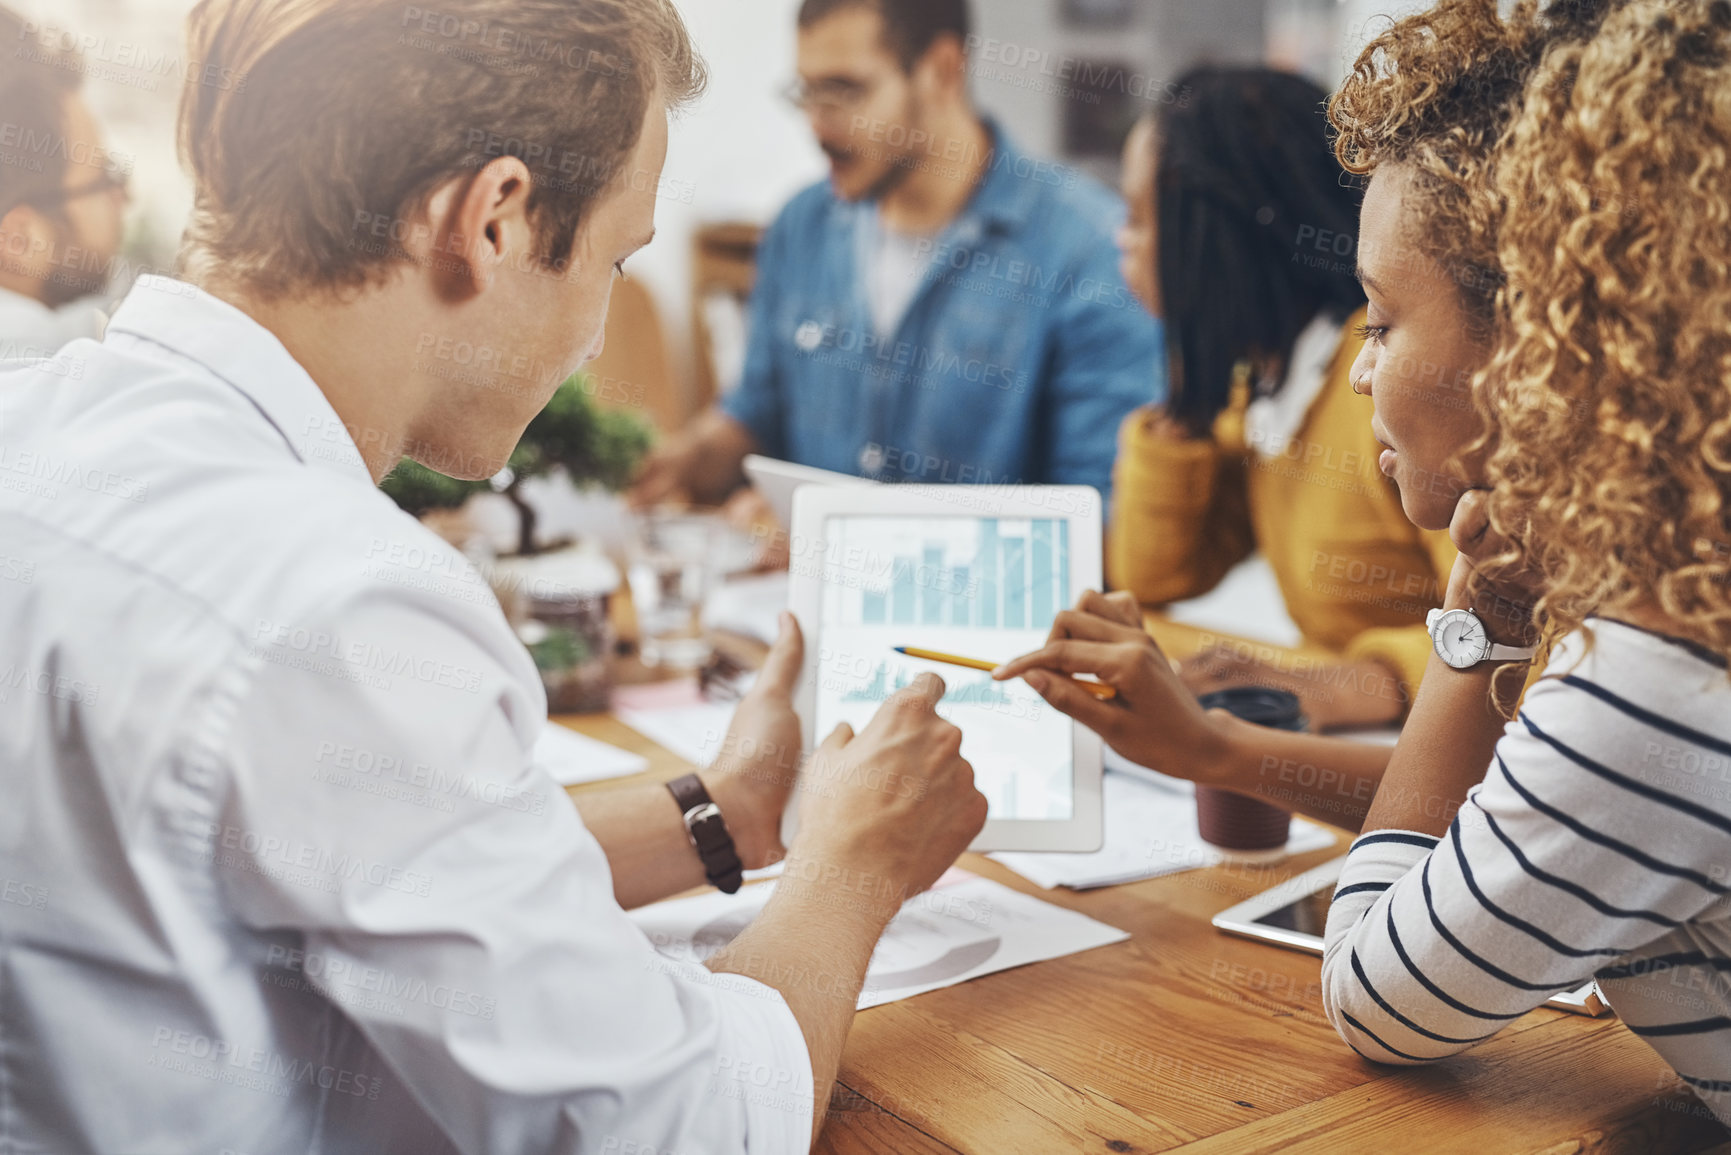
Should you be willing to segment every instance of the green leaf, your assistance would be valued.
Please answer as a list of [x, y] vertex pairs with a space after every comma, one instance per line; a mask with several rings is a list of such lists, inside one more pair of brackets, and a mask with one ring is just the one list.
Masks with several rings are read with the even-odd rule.
[[[543, 410], [529, 424], [508, 462], [518, 482], [562, 468], [577, 487], [598, 485], [611, 492], [627, 487], [655, 437], [651, 425], [636, 413], [597, 406], [587, 378], [579, 372], [563, 382]], [[380, 486], [404, 509], [415, 517], [434, 509], [459, 507], [474, 493], [488, 489], [487, 481], [457, 481], [404, 458]]]

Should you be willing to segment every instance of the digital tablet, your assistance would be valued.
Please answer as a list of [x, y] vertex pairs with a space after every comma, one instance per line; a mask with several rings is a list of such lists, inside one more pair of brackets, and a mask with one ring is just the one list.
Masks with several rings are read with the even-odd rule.
[[[1213, 917], [1213, 926], [1230, 933], [1321, 956], [1324, 952], [1324, 934], [1328, 909], [1345, 860], [1344, 855], [1294, 877]], [[1545, 1005], [1574, 1013], [1597, 1017], [1611, 1012], [1592, 981], [1578, 988], [1556, 994]]]
[[879, 488], [881, 484], [865, 478], [793, 463], [756, 454], [746, 456], [743, 463], [745, 472], [783, 527], [791, 528], [794, 492], [803, 485]]
[[[1020, 680], [994, 682], [987, 671], [903, 656], [896, 647], [913, 647], [997, 663], [1041, 646], [1056, 614], [1101, 581], [1101, 499], [1087, 486], [875, 486], [870, 488], [802, 486], [795, 494], [790, 545], [790, 604], [805, 636], [805, 664], [796, 703], [808, 751], [843, 721], [862, 732], [883, 700], [927, 670], [942, 676], [947, 689], [937, 711], [963, 731], [962, 749], [990, 806], [985, 826], [970, 850], [1091, 851], [1102, 845], [1100, 738], [1052, 708]], [[797, 823], [798, 790], [783, 833], [788, 842]]]

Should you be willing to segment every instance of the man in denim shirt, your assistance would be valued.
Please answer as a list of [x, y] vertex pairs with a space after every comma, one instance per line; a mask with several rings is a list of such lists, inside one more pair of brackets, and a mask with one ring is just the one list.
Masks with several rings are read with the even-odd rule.
[[678, 490], [715, 498], [738, 484], [742, 457], [752, 452], [879, 480], [931, 483], [1084, 483], [1108, 495], [1118, 426], [1128, 411], [1165, 395], [1162, 332], [1124, 285], [1111, 236], [1123, 209], [1106, 189], [1072, 169], [1028, 156], [972, 107], [967, 95], [967, 0], [805, 0], [800, 15], [798, 101], [832, 164], [831, 178], [796, 195], [767, 232], [759, 249], [746, 361], [739, 387], [651, 457], [634, 494], [651, 502]]

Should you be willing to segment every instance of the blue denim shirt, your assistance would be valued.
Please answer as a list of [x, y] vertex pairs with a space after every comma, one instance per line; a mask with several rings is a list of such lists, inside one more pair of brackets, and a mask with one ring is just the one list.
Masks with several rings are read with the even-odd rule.
[[937, 483], [1079, 483], [1093, 485], [1108, 498], [1118, 426], [1133, 407], [1165, 398], [1162, 328], [1131, 294], [1119, 271], [1113, 233], [1123, 214], [1119, 200], [1083, 173], [1023, 154], [989, 122], [995, 146], [984, 177], [964, 210], [931, 243], [929, 268], [894, 333], [881, 340], [874, 331], [857, 241], [861, 214], [877, 213], [876, 202], [844, 202], [824, 181], [797, 194], [769, 229], [759, 249], [743, 378], [721, 407], [751, 431], [764, 455], [880, 480]]

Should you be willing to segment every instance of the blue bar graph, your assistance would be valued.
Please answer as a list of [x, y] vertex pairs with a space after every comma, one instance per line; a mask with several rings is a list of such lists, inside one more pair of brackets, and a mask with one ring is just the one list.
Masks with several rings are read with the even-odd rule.
[[892, 553], [885, 587], [860, 589], [856, 623], [864, 625], [943, 625], [975, 628], [1048, 630], [1057, 611], [1071, 604], [1068, 525], [1063, 519], [1006, 519], [978, 518], [978, 537], [954, 532], [911, 542], [904, 537], [886, 552]]
[[1074, 604], [1070, 587], [1070, 578], [1068, 521], [1061, 519], [1058, 523], [1059, 540], [1058, 559], [1059, 592], [1058, 601], [1060, 609], [1068, 609]]
[[895, 624], [912, 624], [915, 620], [915, 609], [916, 593], [914, 585], [914, 565], [911, 559], [898, 559], [894, 567], [892, 580], [893, 620]]
[[1026, 574], [1026, 539], [1018, 537], [1007, 537], [1002, 539], [1004, 564], [1003, 573], [1003, 616], [1002, 625], [1006, 628], [1025, 628], [1027, 624], [1025, 612], [1028, 590]]
[[981, 526], [980, 545], [976, 561], [978, 576], [977, 600], [979, 609], [978, 625], [982, 627], [995, 627], [998, 623], [999, 562], [998, 527], [996, 519], [983, 521]]
[[970, 610], [971, 606], [969, 568], [965, 566], [957, 566], [949, 569], [950, 617], [950, 624], [965, 626], [970, 625]]
[[920, 618], [922, 624], [937, 624], [943, 620], [944, 592], [942, 588], [943, 562], [944, 550], [942, 544], [926, 546], [924, 550], [924, 563], [919, 573], [921, 613]]
[[1053, 569], [1053, 522], [1045, 519], [1031, 523], [1031, 572], [1030, 583], [1031, 627], [1049, 630], [1054, 616], [1053, 604], [1055, 591]]

